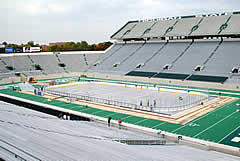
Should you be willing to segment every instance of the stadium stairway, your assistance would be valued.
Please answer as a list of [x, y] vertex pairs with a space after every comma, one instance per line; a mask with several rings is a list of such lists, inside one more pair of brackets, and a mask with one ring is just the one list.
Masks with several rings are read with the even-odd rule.
[[[181, 52], [181, 54], [176, 57], [170, 64], [171, 64], [170, 68], [166, 69], [169, 70], [175, 65], [175, 64], [187, 51], [192, 45], [194, 42], [192, 39], [191, 43], [189, 43], [185, 49]], [[157, 76], [155, 77], [161, 78], [161, 73], [164, 73], [164, 69], [165, 71], [164, 67], [159, 73], [153, 76], [153, 77]], [[185, 76], [183, 77], [175, 77], [174, 75], [173, 80], [175, 78], [176, 79], [180, 79], [184, 80]]]
[[190, 33], [188, 33], [188, 35], [189, 37], [192, 33], [198, 29], [200, 24], [203, 20], [203, 18], [201, 18], [196, 25], [192, 27]]
[[152, 29], [157, 23], [158, 22], [153, 22], [155, 23], [151, 23], [153, 24], [148, 28], [145, 30], [144, 31], [140, 37], [144, 38], [144, 35], [150, 32]]
[[59, 68], [60, 67], [62, 67], [66, 73], [69, 73], [66, 67], [66, 66], [61, 60], [58, 55], [58, 53], [53, 54], [55, 55], [58, 61]]
[[229, 16], [229, 17], [224, 24], [221, 25], [219, 29], [218, 35], [222, 33], [221, 32], [227, 28], [228, 27], [228, 23], [230, 20], [232, 16]]
[[88, 71], [99, 71], [97, 70], [101, 69], [101, 67], [105, 61], [106, 61], [116, 53], [123, 48], [125, 44], [115, 44], [109, 49], [111, 50], [108, 50], [97, 59], [96, 62], [91, 65], [88, 69]]
[[163, 36], [164, 37], [169, 33], [172, 31], [179, 21], [180, 20], [176, 20], [175, 23], [166, 30]]
[[168, 41], [163, 44], [165, 45], [160, 46], [162, 47], [158, 49], [160, 50], [158, 50], [148, 59], [144, 61], [144, 65], [151, 61], [155, 56], [161, 53], [161, 52], [168, 43]]

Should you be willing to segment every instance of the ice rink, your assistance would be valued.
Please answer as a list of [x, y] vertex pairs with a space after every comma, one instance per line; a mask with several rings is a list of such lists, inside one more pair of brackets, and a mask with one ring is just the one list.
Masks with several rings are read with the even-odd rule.
[[52, 89], [58, 92], [68, 93], [79, 96], [85, 96], [90, 97], [92, 101], [97, 99], [108, 100], [106, 104], [112, 104], [127, 107], [134, 107], [135, 109], [139, 109], [151, 111], [156, 112], [162, 112], [173, 113], [177, 111], [181, 111], [192, 107], [209, 98], [205, 96], [200, 94], [196, 94], [186, 93], [186, 91], [166, 91], [166, 89], [163, 89], [138, 86], [118, 84], [109, 84], [87, 83], [81, 83], [83, 84], [77, 84], [64, 86], [62, 87]]

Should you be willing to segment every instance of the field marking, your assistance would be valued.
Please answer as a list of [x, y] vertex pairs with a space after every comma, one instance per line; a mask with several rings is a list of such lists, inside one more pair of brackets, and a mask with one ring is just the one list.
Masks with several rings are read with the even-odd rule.
[[126, 119], [130, 117], [133, 117], [133, 115], [129, 115], [129, 116], [122, 118], [122, 120]]
[[197, 134], [192, 137], [196, 137], [203, 133], [209, 129], [213, 127], [223, 121], [231, 116], [237, 112], [233, 112], [233, 113], [220, 120], [214, 124], [210, 126], [204, 130]]
[[92, 115], [102, 112], [106, 112], [102, 110], [99, 111], [97, 111], [90, 114], [94, 114]]
[[219, 141], [217, 142], [220, 143], [221, 142], [230, 135], [240, 128], [240, 126], [239, 126], [236, 128], [231, 132]]
[[168, 122], [163, 122], [161, 123], [156, 125], [150, 128], [152, 128], [152, 129], [159, 126], [167, 123]]
[[146, 118], [145, 119], [135, 122], [134, 125], [136, 125], [137, 124], [145, 121], [149, 119]]
[[199, 117], [191, 122], [187, 123], [187, 124], [176, 129], [172, 131], [173, 133], [187, 126], [189, 126], [189, 123], [193, 123], [209, 115], [210, 114], [211, 114], [218, 111], [219, 110], [225, 107], [230, 104], [235, 102], [239, 100], [234, 100], [236, 101], [231, 102], [220, 107], [210, 112], [205, 115], [203, 115]]
[[80, 112], [91, 109], [93, 108], [85, 108], [87, 109], [83, 109], [78, 112]]
[[[119, 113], [114, 112], [112, 114], [106, 115], [102, 117], [107, 117], [118, 114]], [[111, 112], [113, 111], [108, 111]]]

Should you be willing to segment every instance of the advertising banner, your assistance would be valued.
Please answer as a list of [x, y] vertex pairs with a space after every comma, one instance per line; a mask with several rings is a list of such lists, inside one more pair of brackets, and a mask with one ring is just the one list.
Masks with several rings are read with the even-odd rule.
[[23, 52], [31, 52], [30, 47], [23, 47]]
[[40, 52], [40, 47], [31, 47], [30, 50], [32, 52]]
[[13, 53], [13, 47], [6, 47], [5, 49], [5, 53]]
[[13, 47], [13, 52], [16, 53], [23, 53], [23, 47]]
[[5, 48], [0, 48], [0, 53], [5, 53]]

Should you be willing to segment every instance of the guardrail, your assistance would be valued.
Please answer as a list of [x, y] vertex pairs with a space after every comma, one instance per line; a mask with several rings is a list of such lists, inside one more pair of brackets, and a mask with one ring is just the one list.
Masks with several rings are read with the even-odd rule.
[[132, 145], [165, 145], [167, 143], [166, 139], [160, 139], [158, 140], [112, 140], [115, 141], [125, 144]]
[[17, 159], [21, 161], [28, 161], [17, 154], [5, 148], [0, 145], [0, 149], [1, 149], [7, 153], [11, 155], [12, 155], [12, 157]]

